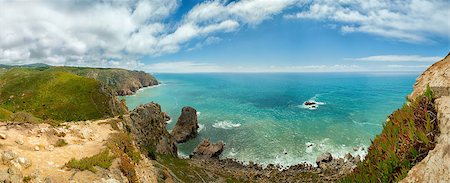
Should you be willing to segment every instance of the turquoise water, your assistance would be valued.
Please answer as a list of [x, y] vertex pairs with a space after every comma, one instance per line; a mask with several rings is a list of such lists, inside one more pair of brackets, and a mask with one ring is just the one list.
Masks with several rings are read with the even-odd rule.
[[[314, 162], [318, 155], [327, 151], [337, 156], [341, 156], [347, 152], [364, 155], [366, 148], [374, 137], [381, 132], [382, 124], [390, 113], [401, 106], [405, 101], [405, 96], [410, 93], [417, 74], [403, 74], [321, 73], [304, 73], [300, 74], [159, 74], [155, 75], [163, 84], [157, 87], [140, 90], [136, 95], [125, 97], [129, 108], [133, 109], [138, 105], [153, 101], [161, 104], [162, 110], [167, 112], [174, 120], [167, 126], [169, 130], [174, 126], [183, 106], [191, 106], [197, 109], [201, 128], [197, 138], [179, 146], [180, 155], [188, 155], [203, 138], [209, 138], [213, 141], [223, 140], [226, 145], [222, 157], [234, 158], [245, 162], [252, 161], [265, 164], [272, 163], [283, 165], [290, 165], [302, 162]], [[304, 101], [316, 101], [319, 105], [314, 109], [303, 106]], [[353, 147], [360, 147], [356, 152]]]

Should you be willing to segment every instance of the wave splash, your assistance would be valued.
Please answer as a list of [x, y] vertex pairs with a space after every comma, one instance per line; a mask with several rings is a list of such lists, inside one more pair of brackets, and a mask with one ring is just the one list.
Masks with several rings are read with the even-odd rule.
[[241, 124], [239, 123], [233, 123], [232, 121], [228, 121], [226, 120], [224, 121], [215, 121], [217, 122], [212, 125], [215, 128], [228, 129], [237, 128], [241, 126]]
[[313, 110], [316, 110], [320, 105], [324, 105], [326, 104], [325, 102], [321, 102], [317, 101], [319, 96], [321, 95], [319, 94], [317, 94], [315, 95], [311, 98], [308, 100], [302, 103], [304, 104], [298, 106], [305, 109]]

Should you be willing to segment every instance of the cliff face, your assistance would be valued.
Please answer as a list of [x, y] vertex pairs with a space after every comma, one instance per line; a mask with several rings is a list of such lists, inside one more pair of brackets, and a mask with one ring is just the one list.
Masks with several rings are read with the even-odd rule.
[[422, 75], [418, 77], [414, 86], [414, 90], [408, 98], [413, 99], [422, 94], [423, 94], [426, 89], [427, 85], [432, 89], [435, 97], [438, 98], [442, 96], [448, 96], [450, 93], [450, 52], [445, 58], [429, 67]]
[[131, 133], [135, 135], [137, 144], [140, 148], [146, 150], [150, 151], [154, 151], [161, 154], [167, 154], [177, 156], [177, 149], [175, 139], [170, 135], [166, 129], [166, 124], [164, 118], [164, 114], [161, 110], [160, 105], [155, 103], [147, 103], [149, 104], [142, 105], [133, 110], [130, 114], [129, 119], [126, 119], [127, 128]]
[[121, 96], [134, 94], [140, 88], [149, 86], [158, 85], [158, 81], [151, 75], [141, 71], [132, 71], [121, 69], [115, 69], [83, 68], [64, 68], [72, 72], [81, 76], [95, 79], [100, 81], [110, 87], [116, 94]]
[[433, 91], [436, 101], [436, 107], [438, 120], [439, 124], [440, 134], [437, 139], [437, 143], [435, 148], [429, 152], [427, 156], [419, 163], [412, 168], [408, 173], [408, 176], [401, 182], [450, 182], [450, 95], [450, 53], [442, 60], [434, 64], [420, 76], [414, 86], [414, 90], [409, 97], [411, 98], [418, 95], [424, 91], [428, 84]]

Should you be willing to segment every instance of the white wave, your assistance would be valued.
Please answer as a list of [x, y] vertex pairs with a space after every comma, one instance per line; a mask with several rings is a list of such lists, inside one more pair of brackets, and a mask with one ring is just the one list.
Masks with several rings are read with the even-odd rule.
[[172, 122], [172, 119], [168, 119], [170, 120], [166, 121], [166, 124], [168, 124]]
[[[324, 105], [326, 104], [325, 102], [321, 102], [317, 101], [319, 96], [321, 95], [319, 94], [314, 95], [313, 97], [306, 101], [302, 103], [303, 104], [298, 106], [305, 109], [313, 110], [316, 110], [320, 105]], [[311, 102], [315, 104], [309, 105], [305, 105], [306, 102]]]
[[212, 125], [215, 128], [228, 129], [237, 128], [241, 126], [241, 124], [239, 123], [233, 123], [232, 121], [228, 121], [224, 120], [226, 121], [215, 121], [217, 122]]
[[233, 157], [237, 155], [237, 153], [234, 148], [231, 148], [231, 150], [228, 154], [227, 156], [229, 157]]
[[199, 125], [198, 132], [202, 132], [201, 131], [206, 129], [205, 126], [206, 125], [201, 124], [197, 124]]
[[197, 117], [201, 115], [201, 112], [197, 111], [196, 113]]
[[359, 122], [357, 121], [352, 119], [352, 122], [359, 125], [367, 125], [378, 126], [382, 126], [382, 124], [377, 124], [365, 122]]

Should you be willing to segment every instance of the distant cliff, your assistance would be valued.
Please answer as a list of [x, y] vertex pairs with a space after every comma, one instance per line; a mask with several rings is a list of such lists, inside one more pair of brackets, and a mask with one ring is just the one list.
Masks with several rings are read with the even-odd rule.
[[131, 95], [141, 88], [156, 85], [160, 83], [151, 75], [142, 71], [133, 71], [122, 69], [114, 69], [92, 68], [87, 68], [65, 67], [59, 68], [65, 70], [81, 76], [95, 79], [100, 81], [110, 87], [116, 94], [120, 96]]

